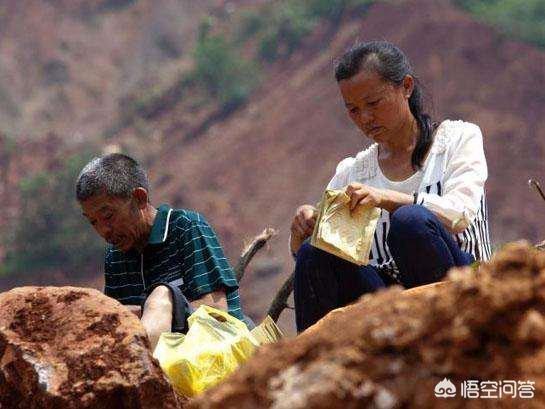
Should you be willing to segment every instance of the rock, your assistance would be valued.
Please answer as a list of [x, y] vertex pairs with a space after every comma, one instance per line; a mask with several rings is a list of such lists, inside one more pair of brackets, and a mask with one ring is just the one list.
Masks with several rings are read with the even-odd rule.
[[[467, 268], [453, 269], [449, 274], [449, 282], [416, 291], [405, 291], [398, 287], [362, 297], [359, 302], [334, 312], [296, 338], [262, 348], [249, 362], [224, 382], [190, 402], [189, 408], [225, 408], [329, 408], [541, 408], [545, 407], [545, 263], [545, 254], [524, 242], [507, 245], [490, 263], [483, 263], [477, 271]], [[496, 386], [496, 397], [508, 381], [514, 381], [518, 395], [526, 388], [526, 398], [506, 396], [502, 398], [462, 398], [461, 384], [469, 379], [477, 382], [477, 393], [487, 394], [481, 390], [484, 380]], [[439, 398], [434, 395], [452, 387], [456, 396]], [[536, 382], [522, 386], [519, 382]]]
[[0, 294], [0, 408], [60, 409], [67, 408], [154, 408], [169, 409], [178, 407], [177, 398], [157, 363], [151, 356], [148, 340], [138, 318], [116, 301], [95, 290], [71, 287], [22, 287]]

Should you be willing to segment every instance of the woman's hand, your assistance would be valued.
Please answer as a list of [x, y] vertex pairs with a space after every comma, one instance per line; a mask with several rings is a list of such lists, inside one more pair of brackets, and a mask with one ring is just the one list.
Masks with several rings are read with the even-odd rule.
[[296, 254], [305, 239], [312, 235], [317, 217], [317, 210], [314, 206], [308, 205], [302, 205], [297, 209], [291, 225], [291, 231], [290, 246], [292, 253]]
[[353, 211], [356, 207], [360, 205], [368, 207], [377, 207], [382, 208], [385, 196], [385, 191], [381, 189], [375, 188], [355, 182], [352, 182], [346, 187], [345, 192], [351, 198], [350, 205], [350, 210]]
[[359, 205], [370, 207], [376, 207], [384, 209], [391, 213], [401, 206], [411, 204], [413, 203], [414, 197], [410, 195], [396, 191], [376, 188], [355, 182], [352, 182], [346, 187], [345, 192], [351, 198], [350, 207], [351, 212]]

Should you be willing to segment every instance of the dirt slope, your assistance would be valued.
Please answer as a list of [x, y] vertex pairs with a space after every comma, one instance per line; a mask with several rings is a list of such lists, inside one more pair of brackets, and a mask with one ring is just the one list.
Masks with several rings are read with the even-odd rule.
[[[205, 15], [223, 13], [227, 1], [219, 0], [192, 1], [188, 0], [106, 0], [78, 1], [58, 0], [42, 2], [23, 0], [19, 1], [4, 1], [0, 8], [0, 111], [0, 131], [39, 137], [48, 132], [59, 133], [63, 139], [74, 142], [99, 136], [115, 121], [122, 99], [134, 90], [159, 84], [181, 70], [189, 63], [198, 25]], [[230, 1], [233, 6], [244, 1]]]

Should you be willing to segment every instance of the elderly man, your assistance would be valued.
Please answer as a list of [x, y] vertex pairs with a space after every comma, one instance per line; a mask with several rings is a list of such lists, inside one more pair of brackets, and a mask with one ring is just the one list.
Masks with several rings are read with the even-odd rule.
[[161, 333], [170, 330], [176, 320], [179, 331], [180, 316], [184, 319], [192, 308], [205, 304], [226, 310], [236, 318], [243, 319], [238, 292], [238, 284], [214, 232], [202, 215], [193, 211], [171, 208], [167, 205], [161, 205], [157, 209], [150, 203], [148, 179], [145, 170], [133, 159], [123, 154], [116, 153], [93, 159], [83, 168], [76, 182], [76, 195], [84, 215], [98, 233], [108, 244], [105, 257], [105, 294], [128, 306], [138, 314], [143, 303], [141, 320], [154, 348]]

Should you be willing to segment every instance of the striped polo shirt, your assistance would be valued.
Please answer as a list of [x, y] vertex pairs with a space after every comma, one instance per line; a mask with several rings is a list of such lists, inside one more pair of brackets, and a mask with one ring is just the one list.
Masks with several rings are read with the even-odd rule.
[[142, 301], [142, 294], [145, 289], [158, 282], [167, 282], [179, 287], [189, 301], [195, 300], [208, 293], [222, 289], [225, 289], [229, 313], [239, 319], [243, 319], [238, 291], [238, 285], [233, 271], [225, 256], [214, 231], [203, 216], [196, 212], [182, 209], [173, 209], [167, 205], [161, 205], [158, 209], [148, 242], [143, 251], [131, 250], [125, 253], [110, 245], [106, 248], [105, 263], [105, 294], [124, 304], [140, 305]]

